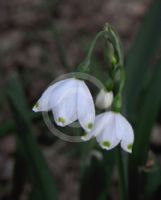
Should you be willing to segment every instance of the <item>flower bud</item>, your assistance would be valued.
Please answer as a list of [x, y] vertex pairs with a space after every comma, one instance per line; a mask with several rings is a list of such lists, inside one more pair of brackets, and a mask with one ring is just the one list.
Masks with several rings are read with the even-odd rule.
[[97, 108], [101, 109], [105, 109], [109, 108], [112, 104], [113, 100], [113, 92], [111, 91], [107, 91], [103, 89], [98, 93], [98, 94], [96, 98], [96, 104]]

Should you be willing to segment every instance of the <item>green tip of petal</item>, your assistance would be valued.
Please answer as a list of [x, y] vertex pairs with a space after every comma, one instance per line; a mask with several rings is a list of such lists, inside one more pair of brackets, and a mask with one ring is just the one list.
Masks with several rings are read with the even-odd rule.
[[81, 138], [86, 141], [86, 140], [90, 139], [88, 137], [88, 134], [85, 132], [83, 132], [83, 134]]
[[93, 123], [90, 123], [87, 125], [88, 129], [92, 129], [93, 127]]
[[63, 125], [65, 123], [65, 119], [61, 117], [59, 117], [58, 120], [59, 123], [60, 121]]
[[110, 142], [106, 140], [107, 141], [103, 141], [103, 143], [102, 143], [104, 147], [108, 148], [112, 145], [111, 144]]
[[39, 104], [38, 102], [37, 102], [32, 109], [32, 110], [36, 112], [37, 110], [38, 112]]
[[39, 107], [39, 103], [37, 102], [34, 107], [37, 108]]
[[133, 144], [131, 143], [129, 144], [128, 144], [127, 148], [129, 149], [127, 150], [132, 150]]

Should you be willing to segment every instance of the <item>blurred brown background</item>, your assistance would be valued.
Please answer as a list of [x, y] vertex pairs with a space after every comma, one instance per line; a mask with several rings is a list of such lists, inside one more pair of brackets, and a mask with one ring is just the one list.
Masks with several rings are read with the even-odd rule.
[[[67, 65], [68, 69], [73, 70], [85, 56], [85, 47], [96, 33], [101, 29], [105, 22], [111, 23], [118, 31], [122, 40], [126, 53], [136, 32], [138, 27], [142, 21], [145, 13], [149, 7], [151, 0], [126, 0], [122, 1], [116, 0], [84, 0], [80, 1], [76, 0], [10, 0], [0, 0], [0, 88], [1, 92], [0, 97], [0, 124], [11, 118], [9, 109], [2, 94], [5, 90], [5, 82], [17, 69], [21, 75], [31, 108], [43, 90], [50, 82], [57, 75], [64, 73], [63, 65]], [[67, 151], [76, 146], [73, 144], [67, 144], [61, 140], [57, 140], [52, 147], [53, 136], [50, 134], [45, 126], [40, 125], [37, 128], [40, 134], [37, 136], [49, 165], [55, 176], [59, 187], [59, 200], [77, 200], [79, 188], [79, 170], [80, 164], [77, 158], [73, 159], [64, 155], [64, 151]], [[12, 183], [12, 178], [14, 162], [13, 156], [15, 152], [15, 139], [13, 135], [3, 137], [0, 141], [0, 199], [7, 199], [7, 194]], [[22, 190], [21, 200], [27, 199], [27, 195], [30, 190], [30, 185], [26, 185]], [[59, 50], [66, 53], [66, 59], [61, 59], [61, 55], [59, 54]], [[113, 192], [113, 199], [117, 199], [117, 195]], [[61, 47], [56, 43], [60, 40]], [[98, 49], [97, 54], [99, 55], [101, 49]]]

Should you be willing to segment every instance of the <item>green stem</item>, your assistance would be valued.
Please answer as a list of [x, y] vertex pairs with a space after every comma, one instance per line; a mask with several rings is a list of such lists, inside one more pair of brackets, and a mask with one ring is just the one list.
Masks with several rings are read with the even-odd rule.
[[122, 106], [122, 94], [125, 83], [125, 78], [126, 78], [125, 74], [125, 70], [123, 66], [118, 66], [118, 70], [120, 70], [120, 83], [118, 91], [115, 97], [112, 105], [112, 109], [114, 112], [118, 112], [120, 113]]
[[112, 59], [116, 60], [114, 62], [117, 68], [117, 65], [121, 65], [122, 67], [124, 65], [124, 61], [123, 50], [120, 40], [119, 35], [116, 31], [110, 24], [106, 23], [105, 26], [105, 30], [107, 34], [106, 36], [105, 34], [105, 36], [108, 41], [109, 42], [111, 43], [114, 49], [114, 57]]
[[91, 58], [94, 47], [98, 39], [104, 35], [105, 33], [105, 31], [102, 31], [98, 32], [98, 33], [94, 38], [91, 44], [87, 57], [88, 60], [92, 59]]
[[125, 83], [126, 75], [125, 74], [125, 70], [123, 66], [119, 66], [120, 70], [121, 81], [120, 82], [119, 92], [118, 93], [122, 94]]
[[106, 31], [101, 31], [97, 33], [92, 42], [90, 46], [90, 48], [87, 55], [86, 59], [82, 62], [80, 64], [78, 67], [78, 71], [83, 72], [89, 72], [90, 69], [89, 69], [91, 57], [95, 46], [97, 41], [100, 37], [104, 36], [105, 32]]
[[127, 190], [125, 177], [125, 173], [123, 160], [121, 152], [119, 147], [117, 147], [116, 152], [116, 159], [119, 175], [119, 188], [120, 196], [120, 200], [126, 200], [127, 198]]
[[[122, 105], [122, 92], [125, 82], [125, 71], [123, 65], [124, 58], [123, 57], [123, 52], [121, 46], [120, 40], [118, 35], [115, 30], [111, 25], [107, 24], [105, 26], [106, 33], [108, 33], [108, 35], [105, 35], [105, 36], [109, 42], [113, 45], [114, 51], [114, 61], [113, 70], [114, 76], [112, 77], [113, 81], [115, 80], [115, 76], [117, 72], [118, 69], [120, 74], [119, 88], [114, 100], [112, 107], [112, 109], [115, 113], [116, 112], [120, 113]], [[120, 200], [126, 200], [127, 198], [127, 191], [124, 166], [122, 155], [119, 147], [117, 147], [116, 152], [116, 158], [119, 176], [119, 184], [120, 196]]]
[[114, 55], [116, 59], [116, 68], [118, 65], [123, 66], [123, 53], [120, 40], [118, 35], [115, 30], [110, 24], [106, 23], [104, 28], [103, 31], [98, 32], [94, 38], [90, 46], [90, 48], [88, 52], [88, 54], [86, 58], [78, 67], [78, 71], [83, 72], [89, 72], [90, 69], [89, 68], [90, 63], [92, 54], [95, 46], [98, 39], [103, 36], [106, 41], [111, 43], [114, 49]]

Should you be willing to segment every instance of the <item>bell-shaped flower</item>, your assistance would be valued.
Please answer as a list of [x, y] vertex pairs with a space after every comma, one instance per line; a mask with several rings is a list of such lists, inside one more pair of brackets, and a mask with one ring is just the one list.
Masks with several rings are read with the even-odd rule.
[[95, 103], [97, 108], [101, 109], [105, 109], [109, 108], [112, 104], [113, 100], [113, 92], [111, 91], [107, 91], [103, 89], [101, 89], [96, 98], [96, 103]]
[[126, 151], [130, 153], [132, 152], [132, 148], [134, 140], [134, 133], [132, 127], [125, 117], [119, 113], [117, 113], [110, 111], [111, 112], [106, 112], [97, 116], [96, 117], [94, 125], [94, 127], [91, 132], [82, 137], [83, 140], [88, 140], [93, 137], [96, 137], [96, 139], [100, 146], [104, 149], [109, 150], [113, 148], [119, 144], [120, 143], [121, 143], [121, 147]]
[[85, 131], [90, 132], [93, 127], [94, 122], [95, 118], [95, 110], [93, 100], [90, 92], [87, 86], [83, 80], [81, 80], [74, 78], [70, 78], [68, 79], [59, 81], [56, 83], [48, 87], [44, 92], [38, 101], [33, 108], [33, 111], [37, 112], [40, 111], [52, 111], [54, 116], [54, 119], [57, 125], [61, 126], [65, 126], [68, 125], [78, 119], [79, 122]]

